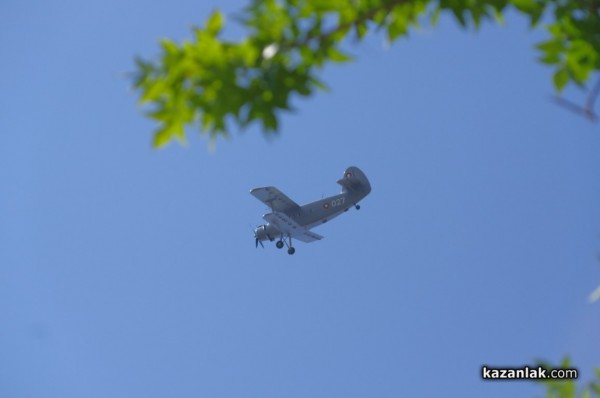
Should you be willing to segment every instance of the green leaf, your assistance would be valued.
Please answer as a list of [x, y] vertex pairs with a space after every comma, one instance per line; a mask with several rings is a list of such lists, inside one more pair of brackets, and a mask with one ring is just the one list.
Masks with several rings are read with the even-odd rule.
[[155, 133], [153, 142], [153, 146], [156, 148], [161, 148], [165, 146], [173, 137], [174, 133], [174, 130], [170, 127], [172, 126], [167, 125], [162, 128]]
[[575, 55], [571, 53], [567, 53], [566, 64], [571, 76], [572, 76], [574, 81], [580, 84], [584, 83], [589, 78], [590, 69], [585, 65], [579, 62], [579, 60]]
[[582, 394], [581, 398], [591, 398], [591, 394], [589, 390], [585, 390]]
[[568, 82], [569, 80], [569, 75], [567, 69], [564, 67], [562, 67], [557, 70], [553, 76], [553, 80], [555, 87], [558, 92], [562, 92], [562, 91]]
[[474, 23], [476, 29], [478, 29], [480, 26], [482, 18], [486, 15], [484, 11], [480, 8], [479, 7], [475, 7], [470, 10], [471, 12], [472, 19]]
[[329, 91], [329, 89], [325, 83], [324, 83], [320, 80], [316, 78], [311, 76], [312, 77], [309, 77], [310, 82], [319, 89], [323, 91]]
[[571, 366], [571, 362], [569, 357], [567, 355], [561, 362], [560, 366], [562, 369], [566, 369], [570, 367]]
[[270, 110], [264, 114], [263, 115], [263, 125], [265, 129], [267, 132], [272, 131], [276, 131], [278, 128], [278, 122], [277, 118], [274, 113], [273, 110]]
[[340, 63], [347, 62], [353, 59], [352, 58], [352, 57], [340, 51], [333, 47], [330, 47], [327, 53], [328, 58], [334, 62]]
[[260, 52], [258, 48], [250, 41], [246, 40], [236, 47], [233, 47], [238, 50], [238, 54], [241, 58], [243, 63], [246, 67], [251, 67], [257, 62], [257, 58]]
[[143, 94], [140, 99], [141, 103], [147, 102], [156, 101], [167, 92], [168, 87], [163, 80], [155, 80], [144, 85], [144, 90]]
[[559, 63], [561, 59], [559, 55], [555, 53], [551, 54], [547, 54], [543, 56], [538, 58], [538, 61], [545, 64], [551, 65], [555, 65]]
[[179, 47], [172, 41], [168, 39], [162, 39], [161, 38], [160, 43], [163, 48], [163, 49], [167, 55], [174, 55], [178, 54], [179, 50]]
[[432, 13], [430, 19], [430, 21], [431, 25], [435, 26], [438, 24], [440, 15], [441, 13], [441, 9], [439, 8], [435, 8]]
[[215, 36], [219, 33], [222, 28], [224, 22], [224, 18], [222, 14], [217, 10], [211, 14], [206, 24], [206, 32], [213, 36]]
[[530, 17], [530, 26], [536, 26], [544, 11], [545, 7], [545, 1], [527, 0], [512, 0], [510, 1], [517, 9]]
[[526, 13], [530, 13], [536, 9], [537, 9], [537, 3], [533, 0], [511, 0], [511, 3], [518, 9]]
[[567, 49], [563, 41], [562, 40], [552, 39], [548, 40], [548, 41], [540, 43], [536, 45], [536, 48], [547, 53], [556, 53], [563, 52]]
[[390, 43], [396, 40], [400, 35], [406, 35], [408, 31], [408, 27], [411, 19], [412, 8], [408, 7], [397, 7], [392, 14], [391, 12], [392, 19], [387, 28], [387, 38]]
[[464, 13], [464, 9], [452, 8], [452, 11], [459, 23], [463, 28], [467, 27], [466, 18], [465, 20]]
[[504, 16], [503, 15], [501, 11], [495, 8], [494, 9], [494, 18], [499, 25], [504, 26], [505, 24]]
[[368, 30], [366, 23], [362, 22], [363, 23], [359, 23], [355, 24], [355, 28], [357, 37], [359, 40], [363, 38], [366, 34]]

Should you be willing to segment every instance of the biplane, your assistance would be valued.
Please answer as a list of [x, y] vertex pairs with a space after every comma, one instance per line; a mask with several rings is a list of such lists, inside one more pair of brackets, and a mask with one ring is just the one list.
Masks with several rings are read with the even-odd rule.
[[371, 192], [371, 186], [366, 176], [358, 167], [349, 167], [344, 172], [343, 177], [336, 182], [342, 187], [340, 193], [301, 206], [292, 200], [276, 188], [271, 186], [251, 189], [250, 193], [269, 207], [272, 211], [262, 216], [267, 223], [259, 226], [254, 231], [256, 248], [259, 243], [264, 247], [263, 241], [276, 241], [276, 247], [280, 249], [286, 246], [290, 255], [295, 254], [295, 249], [292, 244], [292, 239], [296, 239], [307, 243], [320, 240], [324, 237], [311, 231], [315, 227], [325, 223], [343, 213], [348, 211], [351, 206], [360, 209], [359, 202]]

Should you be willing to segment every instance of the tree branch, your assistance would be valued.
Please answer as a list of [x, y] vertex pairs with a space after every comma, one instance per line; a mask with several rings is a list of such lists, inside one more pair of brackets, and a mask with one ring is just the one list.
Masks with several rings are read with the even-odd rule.
[[600, 79], [599, 79], [594, 86], [590, 92], [587, 99], [585, 108], [588, 113], [595, 116], [593, 109], [597, 98], [600, 93]]
[[301, 40], [291, 42], [283, 46], [291, 48], [298, 47], [308, 44], [311, 41], [316, 39], [320, 41], [326, 40], [328, 38], [337, 33], [361, 24], [372, 19], [375, 15], [381, 11], [388, 13], [392, 11], [394, 7], [410, 1], [411, 0], [391, 0], [378, 7], [376, 7], [368, 10], [353, 20], [337, 26], [329, 31], [317, 34], [318, 35], [308, 35]]
[[[584, 107], [559, 96], [554, 96], [553, 100], [556, 104], [570, 111], [583, 116], [587, 118], [592, 122], [596, 122], [598, 118], [596, 114], [592, 111], [594, 110], [590, 108], [587, 105]], [[600, 90], [600, 86], [598, 89]]]

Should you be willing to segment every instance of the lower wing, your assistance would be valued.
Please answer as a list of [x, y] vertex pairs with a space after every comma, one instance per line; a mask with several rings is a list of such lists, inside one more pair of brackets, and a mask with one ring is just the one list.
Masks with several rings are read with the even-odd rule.
[[276, 212], [278, 213], [273, 213], [265, 214], [263, 217], [266, 221], [273, 225], [285, 235], [289, 235], [293, 238], [307, 243], [323, 239], [323, 237], [298, 224], [292, 219], [283, 213]]

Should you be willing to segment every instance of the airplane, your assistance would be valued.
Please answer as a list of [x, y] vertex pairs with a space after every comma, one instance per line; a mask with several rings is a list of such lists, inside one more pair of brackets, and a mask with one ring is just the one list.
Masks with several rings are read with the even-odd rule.
[[272, 212], [261, 216], [268, 222], [254, 229], [255, 247], [260, 243], [264, 249], [263, 241], [273, 241], [277, 238], [276, 247], [280, 249], [287, 245], [289, 255], [295, 254], [295, 249], [292, 245], [292, 238], [305, 242], [312, 242], [324, 238], [310, 230], [349, 210], [350, 206], [360, 209], [358, 202], [368, 195], [372, 189], [366, 176], [359, 168], [352, 166], [345, 170], [342, 178], [336, 182], [343, 187], [339, 194], [325, 198], [300, 206], [276, 188], [271, 186], [251, 189], [250, 193], [271, 208]]

